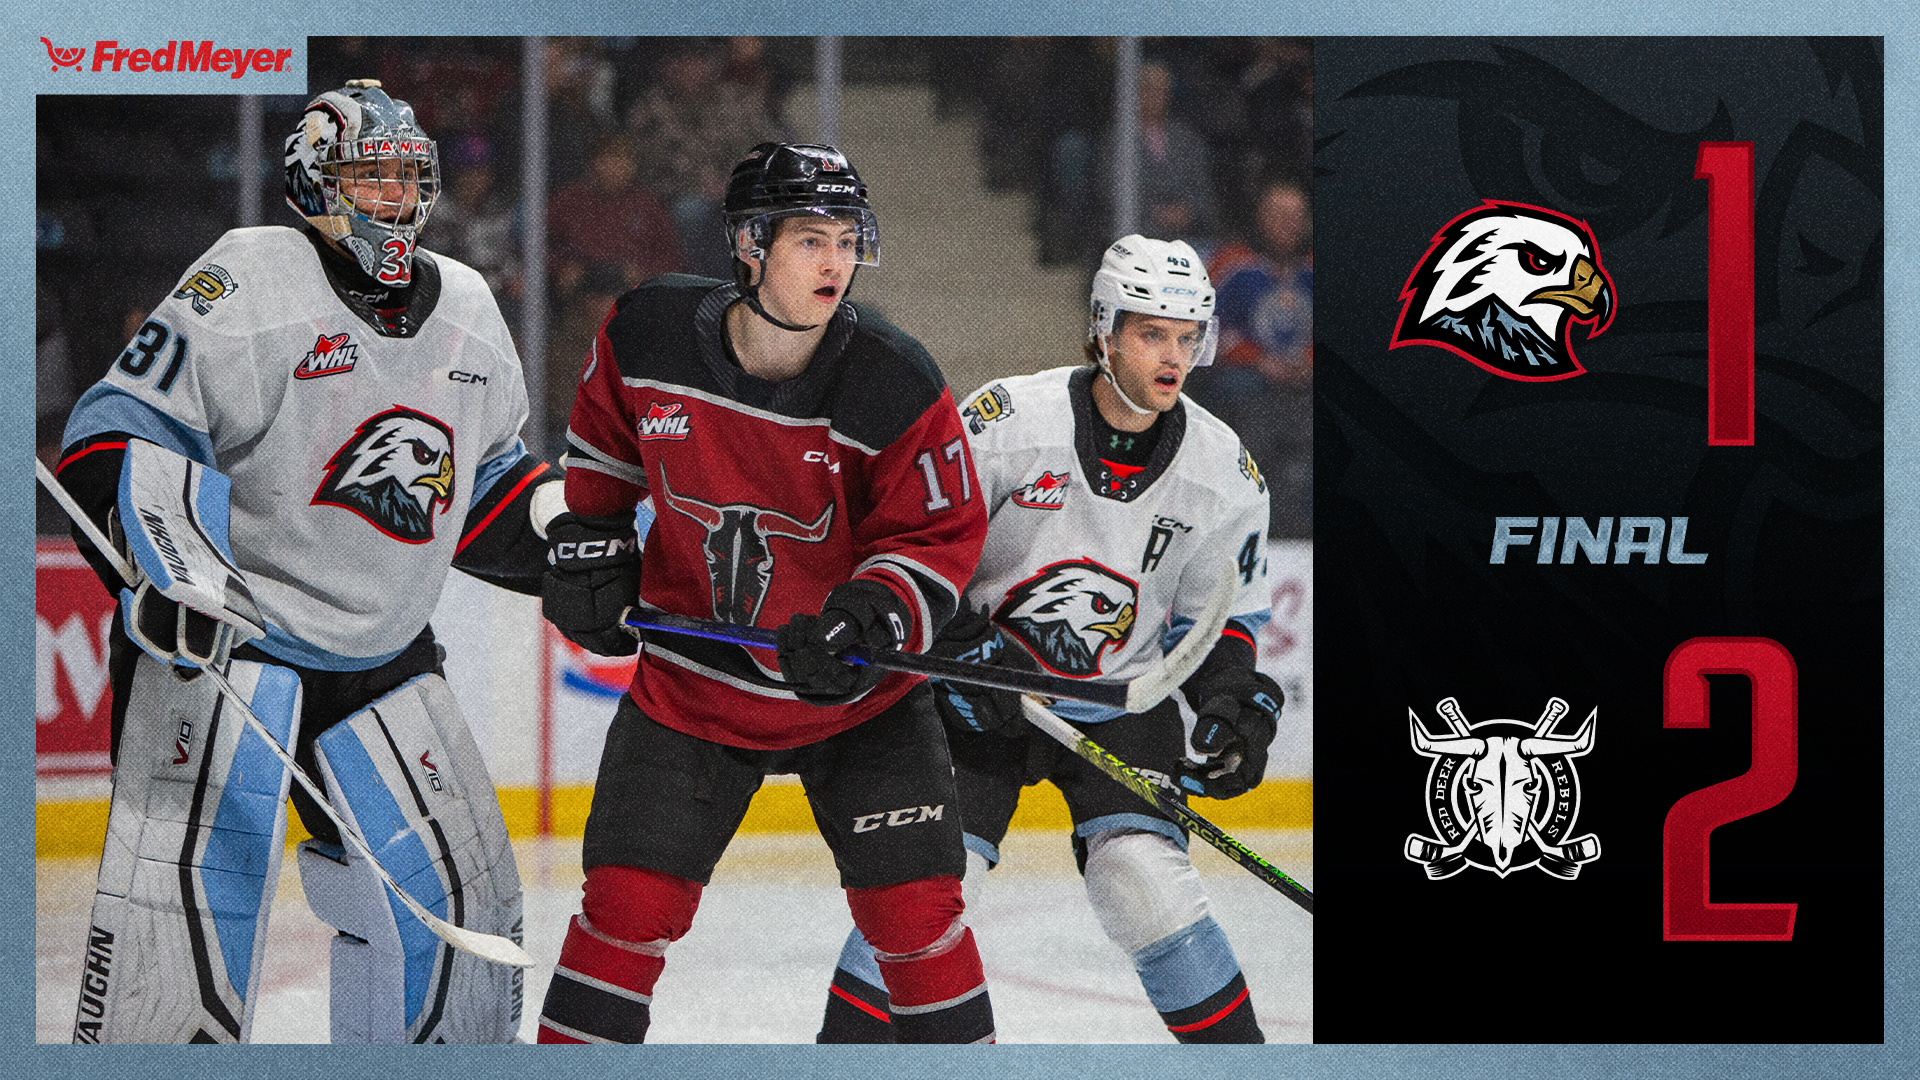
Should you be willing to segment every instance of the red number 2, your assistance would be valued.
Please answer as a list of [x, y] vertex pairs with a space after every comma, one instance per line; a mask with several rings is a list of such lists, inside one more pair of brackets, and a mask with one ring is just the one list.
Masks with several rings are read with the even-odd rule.
[[1754, 145], [1750, 142], [1701, 142], [1698, 151], [1695, 178], [1708, 180], [1708, 445], [1753, 445], [1755, 441], [1755, 246]]
[[1709, 837], [1714, 828], [1773, 807], [1793, 789], [1797, 774], [1797, 668], [1789, 652], [1776, 641], [1758, 637], [1699, 637], [1684, 642], [1669, 655], [1663, 677], [1664, 726], [1668, 728], [1708, 727], [1708, 674], [1740, 674], [1752, 683], [1752, 765], [1745, 774], [1683, 796], [1669, 811], [1663, 829], [1664, 940], [1791, 940], [1797, 903], [1714, 903], [1710, 902]]

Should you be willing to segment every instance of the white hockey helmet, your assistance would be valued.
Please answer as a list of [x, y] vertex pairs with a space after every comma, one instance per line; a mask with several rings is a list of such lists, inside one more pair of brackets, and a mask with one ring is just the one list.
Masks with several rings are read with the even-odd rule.
[[1130, 312], [1202, 323], [1205, 328], [1204, 338], [1195, 351], [1193, 367], [1211, 365], [1217, 345], [1218, 327], [1214, 312], [1215, 292], [1202, 259], [1186, 241], [1160, 241], [1131, 233], [1108, 246], [1092, 282], [1088, 336], [1104, 367], [1107, 352], [1106, 341], [1113, 334], [1119, 312]]
[[[418, 234], [425, 223], [439, 189], [437, 146], [417, 125], [411, 106], [388, 97], [377, 80], [351, 80], [343, 89], [324, 92], [307, 104], [298, 125], [285, 142], [285, 192], [287, 202], [314, 227], [353, 256], [367, 274], [388, 285], [403, 286], [411, 282], [411, 265]], [[400, 203], [375, 197], [352, 198], [341, 191], [342, 176], [355, 177], [356, 171], [399, 183]]]

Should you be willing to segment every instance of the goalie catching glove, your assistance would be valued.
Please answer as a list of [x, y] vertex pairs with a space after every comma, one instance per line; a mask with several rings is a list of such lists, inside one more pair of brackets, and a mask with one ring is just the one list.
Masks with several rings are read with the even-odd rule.
[[872, 650], [895, 650], [905, 640], [911, 616], [907, 606], [893, 590], [875, 581], [856, 578], [836, 586], [828, 595], [818, 616], [794, 615], [778, 631], [778, 664], [784, 680], [800, 699], [816, 705], [840, 705], [859, 699], [881, 681], [884, 669], [840, 660], [837, 654], [857, 644]]
[[120, 595], [124, 628], [137, 646], [161, 662], [196, 667], [223, 665], [234, 646], [265, 635], [265, 622], [233, 558], [228, 538], [230, 481], [221, 473], [168, 449], [140, 439], [128, 439], [117, 499], [109, 524], [115, 546], [131, 576]]
[[622, 625], [625, 610], [638, 602], [641, 560], [637, 530], [632, 516], [589, 516], [563, 512], [554, 516], [547, 526], [549, 568], [542, 583], [543, 614], [566, 639], [594, 654], [605, 656], [631, 656], [638, 650], [638, 639]]
[[[974, 733], [1018, 731], [1025, 720], [1016, 691], [935, 679], [930, 681], [935, 707], [948, 727], [954, 731]], [[928, 654], [981, 665], [1036, 670], [1023, 651], [1010, 645], [988, 616], [986, 608], [975, 609], [964, 603], [959, 613], [941, 630]]]
[[1189, 702], [1194, 704], [1197, 716], [1192, 736], [1192, 748], [1208, 760], [1188, 764], [1180, 782], [1189, 792], [1223, 800], [1243, 794], [1262, 781], [1285, 697], [1277, 682], [1257, 670], [1236, 664], [1223, 664], [1212, 670], [1204, 669], [1185, 686]]

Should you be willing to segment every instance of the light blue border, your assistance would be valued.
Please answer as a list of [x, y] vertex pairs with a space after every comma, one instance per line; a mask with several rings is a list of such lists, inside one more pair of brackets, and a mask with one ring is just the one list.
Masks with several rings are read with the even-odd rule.
[[[8, 364], [0, 369], [0, 430], [31, 431], [31, 307], [33, 94], [73, 91], [81, 81], [103, 93], [151, 90], [139, 77], [52, 72], [39, 36], [66, 42], [215, 37], [224, 42], [303, 45], [305, 36], [395, 28], [411, 35], [488, 33], [1051, 34], [1865, 34], [1886, 36], [1888, 265], [1911, 265], [1920, 231], [1915, 95], [1920, 27], [1889, 3], [1780, 0], [1748, 3], [1624, 0], [1608, 5], [1556, 5], [1486, 0], [1471, 12], [1399, 12], [1378, 0], [1189, 0], [1176, 4], [1130, 0], [910, 0], [798, 4], [499, 0], [469, 7], [247, 0], [218, 10], [150, 0], [46, 3], [0, 14], [0, 69], [10, 90], [0, 127], [0, 229], [12, 258], [0, 265], [0, 295], [13, 315], [0, 329]], [[1108, 1047], [886, 1048], [703, 1047], [591, 1048], [568, 1054], [570, 1070], [582, 1077], [774, 1076], [844, 1080], [991, 1076], [998, 1080], [1091, 1074], [1140, 1078], [1192, 1071], [1227, 1077], [1369, 1078], [1386, 1077], [1884, 1077], [1920, 1075], [1916, 871], [1919, 742], [1911, 725], [1920, 685], [1910, 641], [1920, 635], [1920, 551], [1919, 410], [1915, 406], [1914, 300], [1898, 287], [1888, 294], [1886, 805], [1886, 1046], [1572, 1047], [1558, 1045], [1262, 1048]], [[47, 1077], [413, 1075], [516, 1076], [554, 1064], [538, 1049], [454, 1048], [387, 1053], [338, 1048], [74, 1048], [34, 1045], [33, 956], [24, 943], [33, 919], [32, 743], [26, 705], [32, 698], [32, 479], [23, 447], [15, 470], [0, 478], [0, 610], [19, 613], [0, 622], [0, 690], [14, 734], [0, 750], [0, 840], [0, 906], [17, 932], [4, 960], [0, 1024], [15, 1048], [0, 1053], [15, 1074]], [[270, 83], [262, 74], [202, 91], [304, 92], [304, 66]], [[1551, 1017], [1486, 1032], [1463, 1026], [1462, 1039], [1551, 1033]], [[1364, 963], [1367, 942], [1322, 943], [1323, 964]], [[1788, 852], [1783, 859], [1817, 884], [1817, 852]], [[1784, 987], [1813, 1013], [1821, 1007], [1820, 987]]]

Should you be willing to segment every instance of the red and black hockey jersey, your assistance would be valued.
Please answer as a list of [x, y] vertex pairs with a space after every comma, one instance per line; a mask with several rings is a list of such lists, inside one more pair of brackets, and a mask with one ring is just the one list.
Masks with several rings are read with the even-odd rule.
[[[659, 610], [742, 625], [777, 627], [797, 613], [816, 614], [831, 588], [855, 576], [876, 580], [899, 593], [915, 616], [905, 648], [922, 652], [954, 610], [980, 554], [988, 523], [959, 416], [942, 376], [919, 342], [869, 313], [842, 303], [807, 370], [793, 379], [771, 383], [745, 373], [729, 354], [722, 317], [739, 290], [707, 279], [670, 274], [646, 283], [617, 300], [585, 363], [569, 424], [566, 499], [574, 513], [620, 516], [651, 495], [655, 517], [643, 549], [641, 600]], [[752, 748], [786, 748], [815, 742], [876, 715], [910, 689], [915, 677], [891, 672], [871, 693], [846, 706], [821, 707], [802, 702], [781, 682], [774, 655], [724, 643], [654, 633], [645, 644], [630, 692], [644, 713], [664, 724], [711, 741]]]

